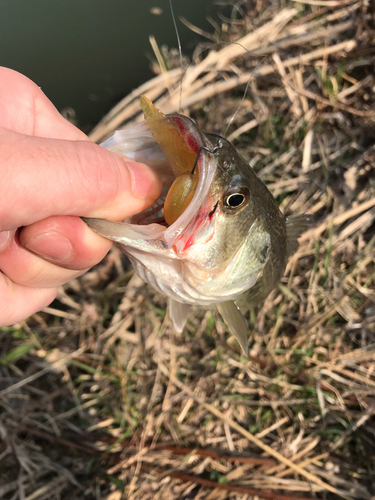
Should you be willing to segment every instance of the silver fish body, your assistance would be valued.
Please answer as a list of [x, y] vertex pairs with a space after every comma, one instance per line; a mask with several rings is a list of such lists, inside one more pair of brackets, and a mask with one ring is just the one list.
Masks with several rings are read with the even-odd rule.
[[247, 328], [242, 316], [234, 302], [237, 297], [247, 291], [249, 295], [249, 306], [254, 306], [264, 299], [277, 284], [283, 275], [289, 254], [297, 245], [296, 239], [307, 223], [303, 215], [286, 221], [271, 193], [249, 165], [225, 138], [201, 132], [191, 119], [177, 114], [167, 117], [181, 132], [196, 156], [199, 179], [194, 195], [189, 205], [173, 224], [154, 222], [162, 216], [162, 203], [174, 179], [173, 171], [157, 142], [144, 123], [130, 129], [119, 131], [101, 145], [107, 149], [118, 152], [137, 161], [143, 162], [154, 168], [163, 182], [163, 193], [155, 206], [121, 223], [97, 219], [83, 219], [94, 231], [119, 243], [122, 250], [128, 256], [138, 275], [157, 290], [169, 297], [169, 312], [177, 331], [182, 331], [191, 305], [211, 307], [216, 305], [232, 333], [237, 337], [247, 355]]

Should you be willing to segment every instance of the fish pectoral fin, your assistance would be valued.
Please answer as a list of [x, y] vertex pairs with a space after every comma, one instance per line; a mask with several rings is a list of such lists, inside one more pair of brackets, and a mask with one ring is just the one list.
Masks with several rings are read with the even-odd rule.
[[[237, 307], [242, 307], [247, 309], [252, 308], [260, 304], [265, 297], [264, 289], [266, 285], [264, 281], [264, 276], [260, 276], [255, 284], [249, 289], [244, 292], [240, 295], [236, 297], [236, 303]], [[269, 291], [265, 294], [268, 295]]]
[[120, 241], [123, 236], [124, 230], [124, 225], [120, 223], [116, 222], [109, 221], [104, 219], [92, 218], [82, 217], [82, 220], [94, 231], [100, 235], [114, 241]]
[[189, 313], [191, 305], [182, 303], [170, 298], [168, 302], [169, 308], [169, 315], [175, 329], [178, 333], [182, 333], [186, 323]]
[[288, 217], [285, 219], [287, 238], [287, 252], [289, 256], [294, 253], [298, 247], [298, 239], [301, 235], [307, 228], [311, 222], [311, 217], [307, 214], [299, 214], [299, 215]]
[[222, 302], [217, 304], [217, 308], [223, 318], [224, 321], [228, 327], [231, 334], [235, 336], [239, 343], [245, 356], [248, 357], [248, 328], [244, 319], [239, 309], [236, 304], [232, 301], [228, 301], [226, 302]]

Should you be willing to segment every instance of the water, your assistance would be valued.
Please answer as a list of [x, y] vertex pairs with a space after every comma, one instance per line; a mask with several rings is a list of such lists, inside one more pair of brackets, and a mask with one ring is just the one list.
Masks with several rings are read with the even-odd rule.
[[[154, 34], [159, 46], [166, 44], [170, 47], [178, 47], [167, 0], [57, 0], [13, 0], [0, 3], [0, 65], [12, 68], [26, 75], [38, 84], [59, 110], [73, 108], [79, 125], [86, 131], [98, 122], [103, 115], [125, 95], [139, 85], [153, 76], [149, 68], [153, 55], [148, 36]], [[207, 13], [212, 11], [212, 0], [174, 0], [175, 17], [182, 15], [192, 23], [208, 31], [213, 31], [206, 19]], [[184, 52], [192, 50], [199, 37], [177, 20]], [[152, 14], [160, 9], [160, 15]]]

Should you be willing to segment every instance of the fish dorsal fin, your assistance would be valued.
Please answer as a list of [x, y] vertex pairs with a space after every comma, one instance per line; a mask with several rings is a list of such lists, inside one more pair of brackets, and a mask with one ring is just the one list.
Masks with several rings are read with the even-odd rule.
[[182, 332], [185, 326], [190, 309], [191, 305], [182, 303], [170, 298], [168, 303], [169, 307], [169, 314], [174, 327], [178, 334]]
[[222, 302], [217, 304], [217, 308], [223, 318], [224, 321], [228, 327], [231, 334], [235, 336], [239, 343], [245, 356], [248, 357], [248, 328], [244, 319], [239, 309], [236, 304], [232, 301], [228, 301], [226, 302]]
[[305, 214], [299, 214], [299, 215], [288, 217], [285, 219], [287, 238], [287, 252], [289, 256], [295, 252], [298, 247], [298, 239], [301, 235], [307, 228], [309, 224], [310, 220], [309, 216]]

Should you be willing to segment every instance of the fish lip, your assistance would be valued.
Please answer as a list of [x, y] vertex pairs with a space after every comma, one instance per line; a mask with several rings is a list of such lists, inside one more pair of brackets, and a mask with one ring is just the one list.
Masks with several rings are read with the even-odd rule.
[[[188, 257], [192, 251], [193, 257], [196, 250], [194, 248], [194, 244], [197, 239], [201, 245], [207, 244], [214, 238], [215, 232], [215, 225], [210, 214], [212, 203], [212, 201], [208, 193], [200, 207], [200, 211], [190, 220], [183, 231], [178, 238], [176, 238], [172, 247], [173, 251], [179, 258]], [[207, 272], [206, 268], [201, 270]]]
[[183, 136], [197, 145], [195, 151], [198, 157], [196, 168], [198, 168], [199, 176], [198, 184], [191, 202], [177, 220], [165, 230], [164, 235], [166, 243], [173, 248], [181, 240], [186, 232], [194, 233], [194, 227], [204, 204], [206, 200], [217, 168], [217, 164], [212, 155], [202, 148], [213, 150], [213, 145], [209, 137], [198, 129], [197, 125], [190, 119], [181, 115], [173, 115], [172, 119], [177, 116], [180, 123], [184, 123], [185, 127]]

